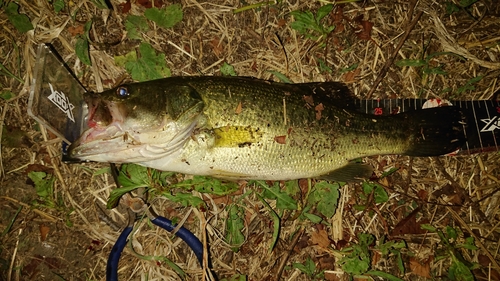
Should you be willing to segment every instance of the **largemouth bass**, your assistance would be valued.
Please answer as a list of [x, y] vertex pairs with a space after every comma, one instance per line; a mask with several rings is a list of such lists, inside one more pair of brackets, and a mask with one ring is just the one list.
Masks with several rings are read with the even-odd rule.
[[370, 168], [350, 161], [356, 158], [373, 155], [397, 154], [416, 156], [435, 156], [453, 152], [465, 143], [464, 127], [465, 121], [459, 109], [451, 106], [414, 111], [387, 116], [376, 116], [359, 113], [354, 108], [354, 98], [345, 84], [334, 82], [287, 84], [240, 77], [173, 77], [153, 81], [126, 84], [98, 94], [86, 94], [85, 99], [89, 108], [88, 129], [69, 149], [69, 156], [76, 159], [103, 162], [134, 163], [161, 170], [229, 179], [285, 180], [303, 178], [321, 178], [339, 180], [370, 176]]

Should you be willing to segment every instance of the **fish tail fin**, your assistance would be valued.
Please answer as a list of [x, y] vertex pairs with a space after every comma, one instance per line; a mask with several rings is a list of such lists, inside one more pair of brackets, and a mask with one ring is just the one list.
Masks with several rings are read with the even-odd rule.
[[451, 106], [419, 110], [403, 113], [401, 117], [406, 118], [409, 122], [409, 146], [404, 154], [411, 156], [438, 156], [453, 152], [461, 148], [465, 144], [466, 138], [464, 131], [465, 118], [459, 108]]

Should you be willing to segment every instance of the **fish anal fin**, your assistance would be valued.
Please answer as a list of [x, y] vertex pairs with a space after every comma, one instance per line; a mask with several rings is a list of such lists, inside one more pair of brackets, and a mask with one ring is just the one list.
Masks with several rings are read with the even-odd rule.
[[373, 169], [370, 165], [359, 163], [353, 162], [349, 162], [348, 164], [338, 169], [332, 171], [325, 175], [320, 176], [317, 178], [321, 179], [334, 181], [345, 182], [350, 182], [359, 181], [364, 179], [368, 179], [373, 173]]

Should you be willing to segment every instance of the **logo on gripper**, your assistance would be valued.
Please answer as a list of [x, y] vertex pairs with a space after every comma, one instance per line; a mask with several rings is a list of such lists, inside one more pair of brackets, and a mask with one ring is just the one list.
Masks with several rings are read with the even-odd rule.
[[56, 105], [59, 109], [65, 113], [66, 113], [67, 117], [74, 122], [75, 122], [72, 110], [74, 109], [74, 105], [71, 104], [68, 97], [62, 92], [61, 92], [54, 90], [53, 86], [49, 83], [49, 84], [51, 91], [51, 95], [47, 97], [52, 103]]
[[481, 132], [488, 132], [492, 131], [496, 129], [500, 129], [500, 120], [499, 116], [494, 116], [493, 118], [489, 119], [481, 119], [482, 123], [483, 122], [487, 124], [481, 129]]

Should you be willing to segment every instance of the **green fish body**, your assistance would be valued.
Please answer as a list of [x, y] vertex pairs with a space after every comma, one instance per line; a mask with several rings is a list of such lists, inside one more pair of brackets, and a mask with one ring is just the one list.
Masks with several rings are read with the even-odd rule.
[[69, 156], [82, 160], [122, 163], [135, 163], [161, 170], [231, 179], [285, 180], [303, 178], [321, 178], [341, 180], [366, 176], [369, 171], [365, 166], [353, 164], [351, 160], [365, 156], [391, 154], [419, 156], [432, 156], [450, 153], [461, 147], [465, 140], [463, 131], [464, 121], [460, 110], [452, 106], [421, 110], [387, 116], [376, 116], [359, 113], [355, 110], [354, 99], [345, 85], [337, 82], [326, 82], [295, 84], [286, 84], [241, 77], [173, 77], [157, 80], [123, 85], [99, 94], [88, 94], [85, 98], [89, 107], [88, 130], [69, 148]]

